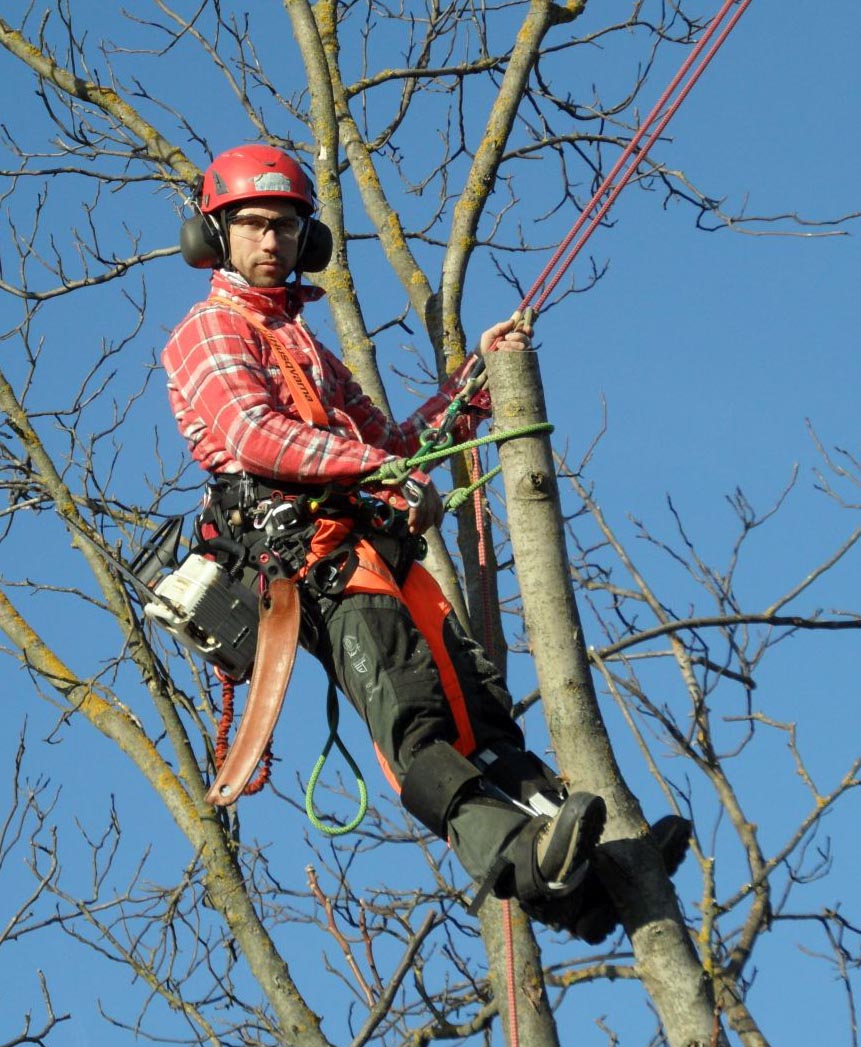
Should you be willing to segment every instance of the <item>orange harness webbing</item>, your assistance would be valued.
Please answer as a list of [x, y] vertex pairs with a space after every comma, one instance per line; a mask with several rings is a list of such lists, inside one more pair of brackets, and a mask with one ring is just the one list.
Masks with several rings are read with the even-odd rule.
[[265, 324], [248, 309], [223, 295], [213, 295], [207, 300], [234, 311], [241, 315], [253, 330], [257, 332], [269, 346], [285, 380], [298, 410], [305, 422], [321, 427], [328, 426], [328, 417], [316, 391], [294, 359], [289, 350]]
[[[467, 757], [475, 750], [476, 743], [464, 693], [444, 639], [443, 628], [451, 607], [432, 575], [419, 564], [414, 564], [402, 586], [398, 586], [387, 565], [370, 541], [361, 537], [354, 546], [359, 561], [344, 589], [345, 593], [358, 592], [384, 594], [393, 597], [406, 607], [416, 627], [427, 643], [439, 672], [441, 683], [459, 734], [453, 746]], [[340, 518], [323, 518], [317, 521], [316, 532], [310, 544], [306, 569], [329, 552], [342, 546], [352, 532], [352, 521]], [[377, 755], [385, 776], [394, 789], [399, 792], [400, 787], [378, 748]]]

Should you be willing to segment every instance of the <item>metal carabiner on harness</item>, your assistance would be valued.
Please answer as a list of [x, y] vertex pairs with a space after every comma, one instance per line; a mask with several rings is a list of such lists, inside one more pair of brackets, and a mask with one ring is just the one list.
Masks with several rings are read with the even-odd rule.
[[425, 495], [423, 487], [414, 479], [409, 478], [401, 485], [401, 491], [406, 502], [410, 508], [417, 508], [423, 503]]
[[263, 530], [272, 512], [272, 499], [264, 499], [258, 503], [254, 508], [252, 518], [252, 525], [255, 530]]
[[300, 495], [295, 497], [285, 498], [274, 492], [272, 497], [261, 501], [255, 510], [253, 521], [253, 527], [258, 530], [264, 530], [271, 537], [277, 537], [300, 524], [306, 522], [306, 512], [308, 505], [307, 497]]

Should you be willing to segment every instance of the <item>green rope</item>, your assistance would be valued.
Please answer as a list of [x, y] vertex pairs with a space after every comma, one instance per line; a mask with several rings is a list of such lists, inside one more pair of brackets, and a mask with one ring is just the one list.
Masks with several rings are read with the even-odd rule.
[[457, 512], [476, 491], [490, 481], [501, 472], [502, 467], [499, 465], [480, 476], [471, 484], [467, 487], [461, 487], [455, 488], [446, 495], [443, 500], [445, 509], [452, 512]]
[[[330, 681], [327, 697], [327, 716], [329, 728], [329, 735], [323, 750], [312, 771], [305, 793], [305, 806], [308, 819], [317, 830], [328, 836], [338, 836], [347, 834], [357, 828], [364, 818], [367, 810], [367, 788], [360, 769], [338, 735], [339, 709], [335, 684]], [[344, 825], [332, 825], [323, 822], [314, 805], [314, 794], [318, 780], [333, 745], [339, 750], [355, 776], [359, 794], [359, 803], [357, 812], [351, 821]]]
[[[362, 484], [375, 483], [397, 485], [405, 481], [411, 470], [424, 464], [492, 443], [500, 443], [513, 439], [541, 432], [552, 432], [554, 427], [551, 423], [541, 422], [480, 437], [458, 444], [434, 449], [433, 444], [425, 444], [419, 452], [411, 457], [396, 459], [382, 464], [379, 469], [362, 480]], [[446, 500], [447, 508], [457, 509], [468, 496], [500, 472], [498, 467], [474, 482], [470, 488], [452, 491]]]

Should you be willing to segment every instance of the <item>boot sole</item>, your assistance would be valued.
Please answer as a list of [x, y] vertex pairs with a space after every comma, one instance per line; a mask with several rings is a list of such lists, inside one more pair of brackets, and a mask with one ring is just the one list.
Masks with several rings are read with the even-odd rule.
[[688, 851], [693, 826], [689, 820], [675, 815], [667, 815], [660, 819], [651, 826], [651, 832], [661, 854], [668, 875], [672, 877], [684, 861]]
[[600, 839], [606, 820], [606, 804], [601, 797], [588, 793], [573, 793], [566, 798], [553, 826], [552, 837], [538, 864], [539, 871], [553, 890], [574, 889], [586, 873], [586, 863]]

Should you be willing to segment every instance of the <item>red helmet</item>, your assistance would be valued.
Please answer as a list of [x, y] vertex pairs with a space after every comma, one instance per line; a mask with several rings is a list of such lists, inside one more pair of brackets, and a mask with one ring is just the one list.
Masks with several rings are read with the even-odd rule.
[[252, 201], [257, 198], [280, 198], [293, 201], [301, 214], [310, 215], [315, 209], [315, 197], [313, 185], [298, 163], [279, 149], [265, 145], [247, 145], [232, 149], [217, 156], [204, 173], [199, 200], [200, 209], [205, 214], [211, 214], [228, 205]]

